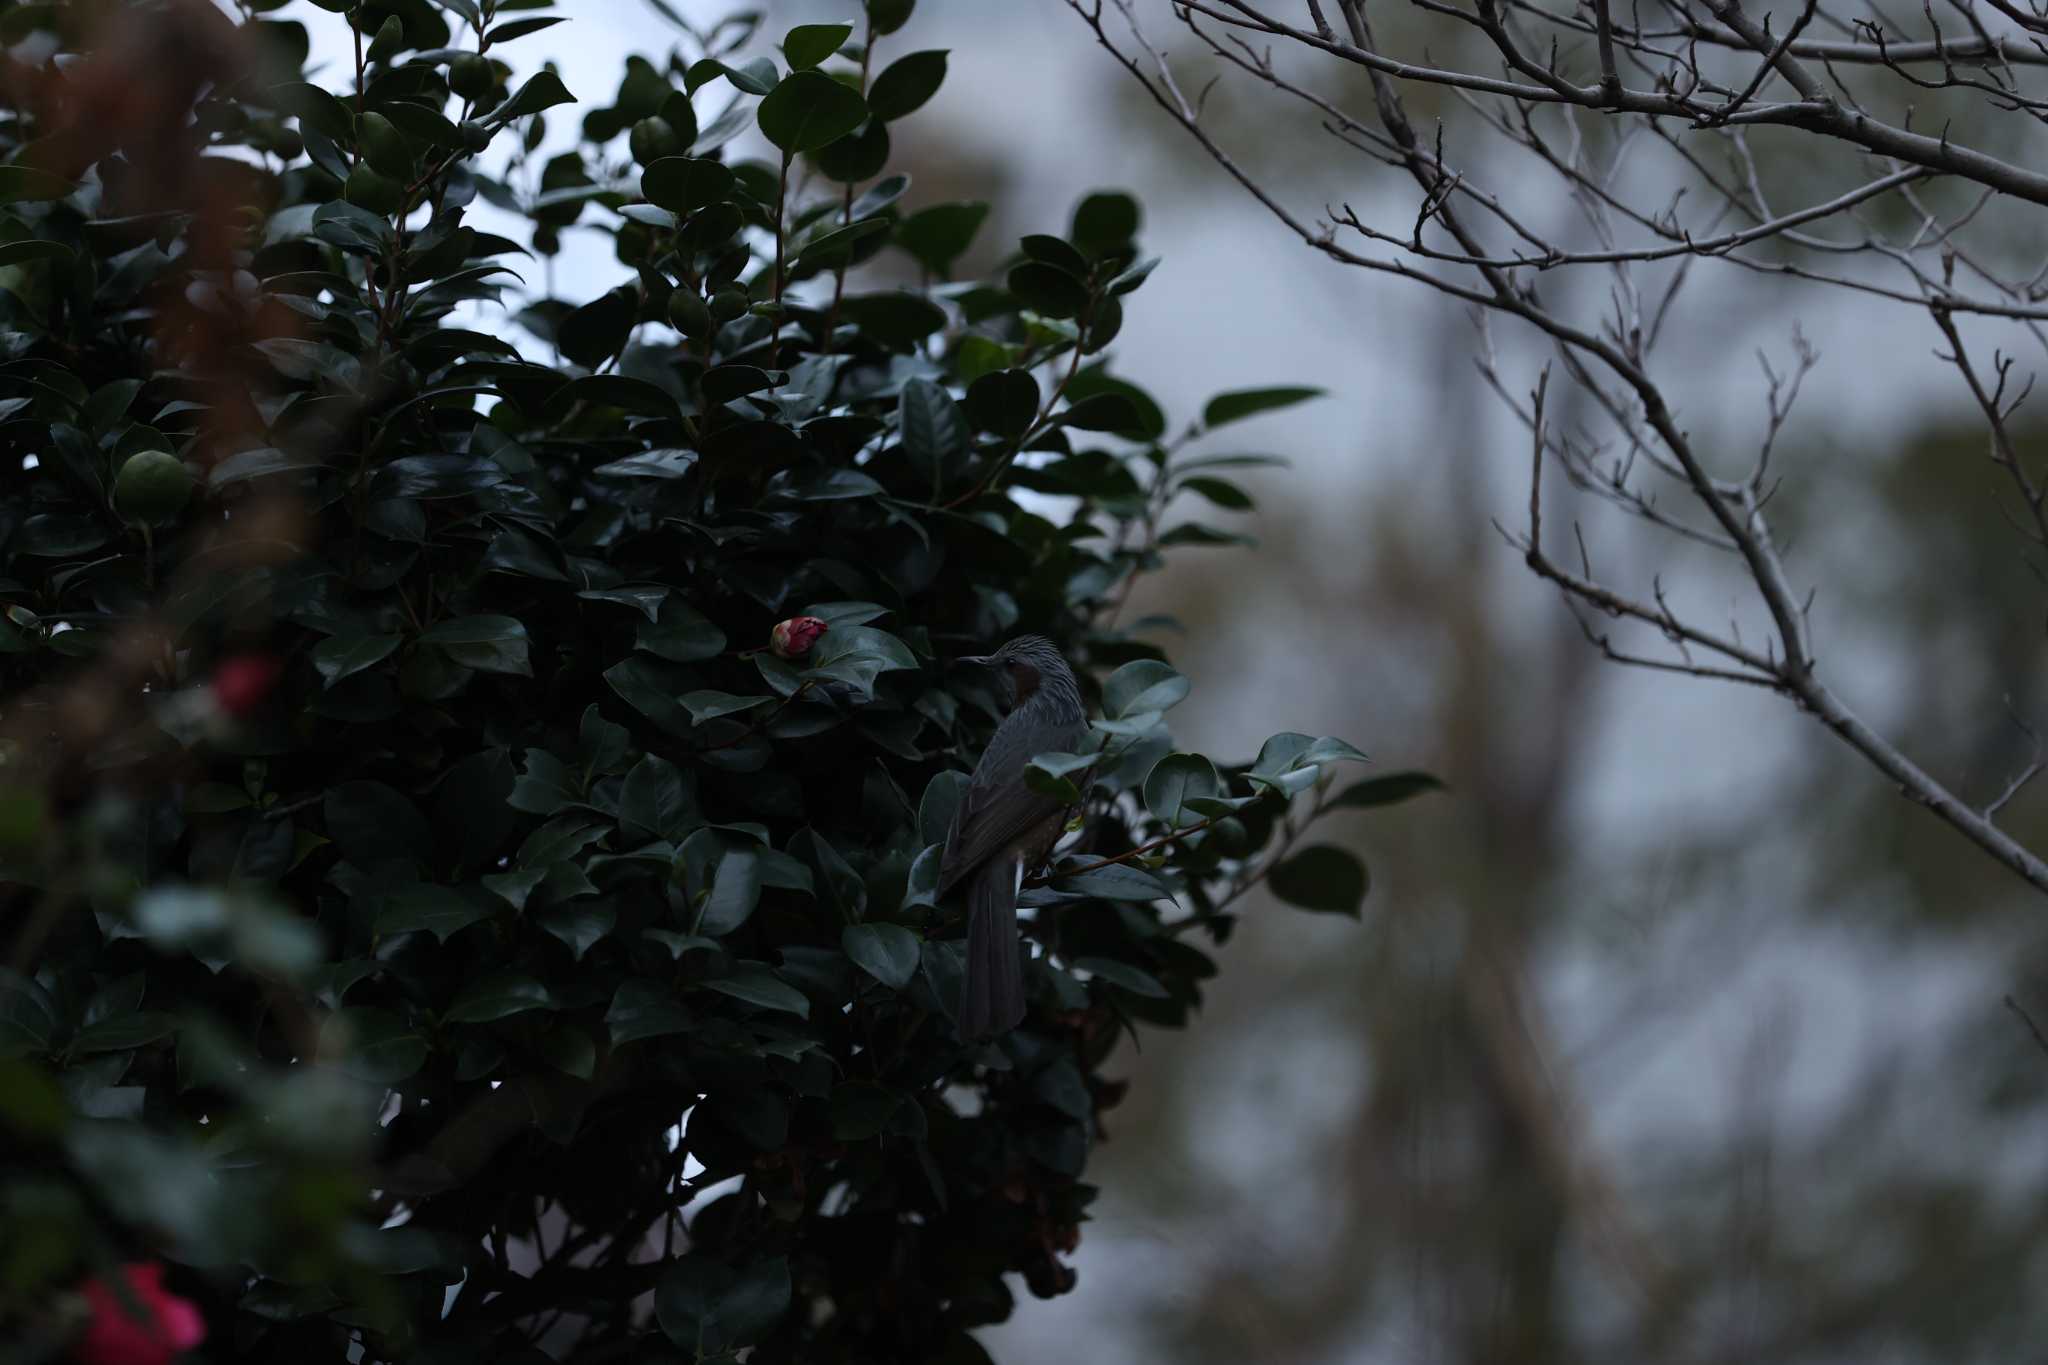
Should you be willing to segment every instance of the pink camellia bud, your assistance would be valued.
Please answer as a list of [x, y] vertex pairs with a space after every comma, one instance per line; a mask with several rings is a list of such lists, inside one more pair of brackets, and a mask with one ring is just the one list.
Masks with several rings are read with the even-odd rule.
[[77, 1365], [168, 1365], [174, 1356], [200, 1344], [207, 1336], [205, 1323], [195, 1303], [165, 1291], [162, 1285], [163, 1266], [153, 1263], [133, 1263], [122, 1267], [119, 1273], [132, 1304], [125, 1303], [115, 1289], [97, 1278], [82, 1286], [92, 1314], [84, 1332], [71, 1349]]
[[772, 630], [771, 646], [774, 653], [785, 659], [797, 659], [808, 653], [819, 636], [827, 631], [829, 623], [815, 616], [799, 616], [779, 622]]
[[235, 655], [223, 661], [216, 669], [211, 684], [215, 699], [222, 710], [233, 716], [243, 716], [256, 708], [268, 694], [282, 671], [282, 664], [275, 656], [261, 653]]

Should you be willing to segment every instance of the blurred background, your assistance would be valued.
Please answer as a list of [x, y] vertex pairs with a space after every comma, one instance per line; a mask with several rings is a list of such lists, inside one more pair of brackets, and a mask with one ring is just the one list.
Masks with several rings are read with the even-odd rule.
[[[1474, 320], [1439, 295], [1333, 264], [1285, 233], [1151, 104], [1060, 0], [925, 0], [896, 49], [950, 47], [951, 75], [927, 112], [901, 126], [893, 162], [915, 177], [904, 207], [969, 198], [998, 206], [962, 276], [993, 268], [1021, 233], [1062, 230], [1085, 191], [1126, 188], [1145, 204], [1144, 246], [1164, 258], [1117, 340], [1118, 368], [1184, 422], [1218, 389], [1306, 382], [1329, 396], [1211, 437], [1212, 450], [1277, 452], [1294, 468], [1250, 474], [1258, 551], [1183, 549], [1129, 613], [1173, 611], [1188, 633], [1165, 642], [1196, 688], [1175, 723], [1187, 747], [1242, 761], [1271, 728], [1350, 737], [1384, 770], [1429, 769], [1450, 792], [1337, 819], [1375, 881], [1363, 924], [1251, 906], [1197, 1027], [1124, 1057], [1133, 1085], [1090, 1172], [1105, 1190], [1078, 1254], [1079, 1291], [1049, 1304], [1027, 1298], [987, 1343], [1004, 1363], [1089, 1362], [1994, 1361], [2041, 1359], [2048, 1324], [2048, 1054], [2023, 1016], [2048, 1024], [2048, 918], [2038, 896], [1914, 806], [1819, 727], [1772, 694], [1606, 664], [1496, 528], [1525, 525], [1529, 437], [1480, 380]], [[1822, 357], [1779, 447], [1776, 515], [1831, 684], [1935, 776], [1978, 803], [1995, 797], [2048, 717], [2041, 678], [2042, 582], [2002, 517], [1977, 415], [1924, 316], [1707, 265], [1675, 309], [1658, 374], [1699, 446], [1732, 470], [1747, 466], [1765, 419], [1760, 352], [1784, 368], [1795, 322]], [[1343, 202], [1387, 224], [1413, 221], [1413, 183], [1354, 158], [1243, 78], [1210, 94], [1209, 126], [1303, 216]], [[1559, 487], [1549, 518], [1557, 536], [1576, 518], [1601, 578], [1641, 593], [1658, 574], [1684, 610], [1761, 627], [1741, 577]], [[663, 57], [675, 33], [644, 0], [569, 0], [544, 49], [580, 100], [607, 101], [626, 53]], [[541, 289], [581, 302], [629, 276], [595, 236], [570, 229]], [[1421, 93], [1414, 111], [1450, 118], [1455, 152], [1506, 191], [1540, 172], [1471, 134], [1455, 103]], [[1529, 337], [1493, 325], [1503, 381], [1526, 394], [1544, 357]], [[2037, 850], [2048, 846], [2048, 793], [2030, 789], [2005, 810], [2005, 827]], [[855, 18], [854, 0], [767, 4], [764, 36], [801, 21]], [[1321, 90], [1369, 118], [1366, 87], [1323, 66]], [[343, 26], [297, 2], [316, 38], [341, 70]], [[1214, 68], [1184, 35], [1169, 44], [1192, 91]], [[2043, 342], [2018, 327], [1979, 338], [2038, 361]], [[1605, 281], [1549, 284], [1597, 311]], [[1140, 3], [1155, 38], [1177, 37], [1165, 3]], [[727, 12], [718, 0], [669, 0], [697, 22]]]

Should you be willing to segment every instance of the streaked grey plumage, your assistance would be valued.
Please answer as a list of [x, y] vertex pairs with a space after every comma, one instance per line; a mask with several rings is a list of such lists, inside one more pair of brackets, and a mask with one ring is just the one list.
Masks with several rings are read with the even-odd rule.
[[1024, 1014], [1021, 948], [1017, 928], [1016, 904], [1023, 873], [1043, 859], [1060, 836], [1065, 808], [1059, 801], [1035, 792], [1024, 782], [1027, 763], [1039, 753], [1070, 751], [1086, 731], [1085, 713], [1074, 674], [1049, 639], [1028, 634], [1009, 641], [993, 655], [965, 660], [995, 667], [1008, 711], [976, 766], [953, 818], [942, 859], [937, 893], [943, 898], [955, 885], [970, 879], [968, 948], [957, 1020], [963, 1036], [977, 1039], [1012, 1029]]

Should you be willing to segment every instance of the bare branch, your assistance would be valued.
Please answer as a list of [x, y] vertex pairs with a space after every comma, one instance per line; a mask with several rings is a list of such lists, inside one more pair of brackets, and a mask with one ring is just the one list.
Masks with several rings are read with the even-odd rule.
[[[1973, 366], [1949, 317], [1961, 311], [2035, 322], [2048, 263], [2024, 287], [1982, 266], [1956, 239], [1996, 193], [2048, 204], [2048, 177], [1995, 160], [1951, 140], [1885, 124], [1863, 107], [1832, 71], [1839, 44], [1815, 44], [1801, 35], [1821, 19], [1848, 31], [1813, 0], [1781, 39], [1730, 0], [1703, 0], [1719, 29], [1687, 19], [1665, 36], [1619, 25], [1600, 0], [1591, 3], [1600, 79], [1587, 85], [1566, 72], [1555, 50], [1539, 61], [1511, 23], [1529, 4], [1481, 0], [1469, 11], [1443, 0], [1413, 0], [1426, 12], [1476, 28], [1521, 81], [1408, 64], [1383, 54], [1359, 0], [1337, 0], [1345, 31], [1340, 37], [1315, 7], [1316, 33], [1279, 21], [1242, 0], [1175, 0], [1175, 16], [1226, 62], [1318, 110], [1341, 140], [1407, 172], [1422, 194], [1406, 237], [1374, 230], [1347, 206], [1314, 225], [1298, 217], [1221, 146], [1178, 87], [1164, 51], [1144, 38], [1127, 0], [1110, 0], [1130, 33], [1129, 51], [1106, 32], [1100, 0], [1067, 0], [1105, 49], [1210, 156], [1303, 243], [1340, 264], [1417, 281], [1449, 299], [1522, 321], [1555, 344], [1564, 375], [1594, 402], [1626, 443], [1621, 456], [1603, 467], [1602, 442], [1551, 429], [1544, 410], [1551, 374], [1547, 367], [1527, 408], [1508, 400], [1531, 430], [1530, 528], [1516, 543], [1531, 570], [1558, 587], [1573, 606], [1657, 630], [1677, 656], [1666, 660], [1617, 646], [1575, 610], [1576, 621], [1607, 658], [1631, 665], [1770, 688], [1792, 699], [1893, 783], [2039, 890], [2048, 891], [2048, 864], [1992, 823], [2009, 793], [1983, 812], [1971, 807], [1858, 717], [1820, 678], [1808, 616], [1813, 592], [1796, 590], [1768, 519], [1772, 454], [1814, 357], [1795, 331], [1795, 366], [1782, 376], [1766, 362], [1766, 430], [1743, 480], [1717, 478], [1673, 412], [1647, 358], [1689, 264], [1713, 260], [1928, 308], [1951, 343], [1951, 357], [1990, 424], [1992, 451], [2035, 520], [2036, 542], [2048, 543], [2040, 484], [2020, 461], [2007, 422], [2026, 388], [2009, 397], [2009, 360], [1998, 356], [1989, 380]], [[1712, 631], [1680, 616], [1657, 581], [1647, 601], [1597, 581], [1581, 537], [1578, 573], [1553, 561], [1542, 547], [1542, 467], [1552, 457], [1570, 480], [1655, 526], [1730, 550], [1742, 565], [1772, 626], [1761, 646], [1745, 643], [1739, 622]], [[1557, 246], [1445, 159], [1441, 129], [1433, 149], [1419, 139], [1395, 84], [1401, 80], [1447, 86], [1469, 101], [1504, 96], [1513, 111], [1486, 118], [1495, 131], [1541, 156], [1564, 178], [1600, 249]], [[1614, 118], [1650, 115], [1649, 130], [1753, 225], [1701, 234], [1679, 222], [1676, 203], [1651, 212], [1627, 204], [1619, 169], [1631, 140], [1622, 137], [1597, 168], [1570, 118], [1582, 111]], [[1804, 210], [1773, 212], [1742, 128], [1766, 124], [1843, 140], [1892, 159], [1883, 176]], [[1283, 76], [1240, 33], [1288, 40], [1367, 70], [1381, 127], [1375, 130]], [[1609, 272], [1607, 316], [1589, 326], [1543, 301], [1529, 275], [1590, 266]], [[1816, 221], [1850, 217], [1895, 190], [1917, 215], [1905, 236], [1889, 239], [1866, 225], [1852, 241], [1826, 241], [1799, 230]], [[1738, 254], [1762, 243], [1904, 269], [1912, 292], [1866, 277]], [[1946, 38], [1926, 9], [1944, 84], [1963, 84], [1952, 66], [1966, 52], [2002, 54], [2008, 43], [1965, 12], [1973, 37]], [[1699, 44], [1726, 46], [1724, 31], [1761, 59], [1738, 89], [1720, 85], [1700, 67]], [[1679, 487], [1712, 528], [1704, 533], [1671, 516], [1632, 482], [1638, 460]], [[1736, 159], [1726, 179], [1653, 121], [1674, 116], [1723, 140]], [[1941, 218], [1914, 197], [1919, 183], [1940, 175], [1971, 181], [1985, 191], [1959, 213]], [[1632, 267], [1680, 261], [1648, 320]], [[1533, 250], [1502, 254], [1461, 213], [1471, 203]], [[1628, 248], [1615, 243], [1609, 211], [1651, 230], [1663, 245]], [[1568, 146], [1553, 149], [1531, 115], [1546, 105], [1567, 119]], [[1958, 297], [1951, 277], [1960, 260], [2000, 298]], [[1907, 59], [1886, 29], [1865, 26], [1880, 67]], [[1630, 89], [1621, 79], [1621, 55], [1650, 71], [1654, 89]], [[1793, 101], [1755, 102], [1772, 77], [1797, 92]], [[1389, 252], [1378, 256], [1339, 244], [1339, 228]], [[1684, 47], [1660, 52], [1647, 39], [1676, 36]], [[1480, 370], [1505, 394], [1489, 352]], [[1228, 43], [1204, 30], [1205, 21], [1233, 32]], [[1452, 246], [1428, 243], [1424, 232], [1441, 230]], [[1817, 57], [1828, 80], [1805, 64]]]

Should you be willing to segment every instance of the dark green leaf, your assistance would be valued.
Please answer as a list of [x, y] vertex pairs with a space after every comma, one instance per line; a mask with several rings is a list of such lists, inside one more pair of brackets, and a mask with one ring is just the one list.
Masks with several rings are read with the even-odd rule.
[[1224, 789], [1211, 761], [1199, 755], [1175, 752], [1161, 759], [1146, 777], [1143, 790], [1147, 807], [1151, 814], [1171, 827], [1194, 822], [1183, 809], [1189, 799], [1214, 797]]
[[1072, 966], [1110, 984], [1147, 998], [1167, 998], [1169, 993], [1154, 976], [1127, 963], [1100, 957], [1082, 957], [1074, 960]]
[[1066, 270], [1044, 261], [1028, 260], [1010, 269], [1007, 278], [1008, 289], [1023, 305], [1045, 316], [1055, 318], [1075, 318], [1087, 308], [1089, 296], [1086, 284]]
[[672, 672], [656, 662], [635, 656], [628, 658], [606, 670], [603, 675], [606, 681], [620, 697], [668, 733], [678, 736], [688, 736], [695, 724], [687, 712], [677, 701]]
[[1137, 202], [1129, 195], [1118, 192], [1097, 192], [1086, 196], [1076, 208], [1070, 235], [1072, 242], [1083, 253], [1092, 258], [1110, 255], [1127, 247], [1137, 234], [1140, 214]]
[[771, 695], [738, 696], [713, 690], [697, 690], [682, 695], [678, 700], [697, 723], [752, 709], [776, 699]]
[[478, 671], [533, 676], [528, 657], [528, 640], [525, 626], [514, 618], [499, 616], [470, 616], [458, 618], [436, 625], [421, 636], [422, 642], [436, 646], [458, 664]]
[[1148, 901], [1171, 898], [1173, 894], [1171, 886], [1150, 871], [1127, 864], [1113, 864], [1077, 874], [1057, 877], [1052, 887], [1061, 892], [1115, 901]]
[[1029, 371], [1020, 369], [1003, 369], [982, 375], [971, 383], [966, 394], [966, 412], [976, 428], [1012, 440], [1022, 437], [1037, 418], [1041, 397], [1039, 384]]
[[844, 24], [805, 24], [788, 30], [783, 43], [784, 56], [792, 71], [805, 70], [815, 67], [836, 53], [851, 35], [853, 26]]
[[394, 652], [401, 642], [402, 637], [395, 635], [361, 635], [331, 638], [316, 646], [312, 655], [316, 669], [329, 687], [345, 678], [377, 664]]
[[917, 938], [908, 930], [896, 924], [872, 922], [847, 926], [842, 932], [841, 947], [853, 962], [885, 985], [895, 990], [903, 990], [915, 974], [920, 960], [920, 948]]
[[753, 850], [733, 849], [727, 851], [717, 864], [717, 871], [696, 927], [696, 931], [713, 938], [722, 937], [738, 929], [752, 916], [761, 896], [761, 874], [759, 858]]
[[349, 859], [365, 866], [388, 859], [409, 858], [424, 865], [432, 852], [428, 823], [415, 804], [384, 783], [373, 781], [350, 781], [329, 789], [322, 800], [326, 834]]
[[1213, 397], [1204, 409], [1203, 421], [1211, 429], [1265, 411], [1280, 409], [1322, 396], [1325, 391], [1319, 388], [1285, 386], [1227, 392]]
[[628, 607], [642, 614], [650, 623], [658, 621], [660, 609], [670, 590], [666, 585], [652, 584], [634, 584], [608, 589], [592, 589], [579, 592], [576, 596], [585, 600], [608, 602]]
[[813, 151], [855, 130], [868, 116], [867, 105], [858, 92], [817, 71], [798, 71], [785, 78], [762, 100], [756, 115], [763, 134], [786, 155]]
[[806, 678], [848, 683], [865, 695], [871, 695], [876, 677], [883, 672], [918, 668], [916, 659], [900, 640], [886, 632], [869, 627], [841, 627], [827, 630], [807, 660]]
[[669, 1265], [655, 1288], [656, 1319], [671, 1342], [701, 1360], [710, 1360], [761, 1340], [787, 1314], [793, 1293], [787, 1259], [780, 1257], [759, 1260], [736, 1270], [704, 1251], [687, 1254]]
[[870, 1082], [850, 1081], [834, 1087], [830, 1102], [833, 1137], [840, 1141], [863, 1141], [877, 1137], [889, 1131], [896, 1116], [907, 1106], [914, 1106], [914, 1101], [901, 1092]]
[[482, 1023], [537, 1009], [553, 1008], [552, 999], [546, 987], [529, 976], [514, 972], [495, 972], [474, 982], [462, 990], [444, 1016], [450, 1023]]
[[272, 106], [289, 115], [297, 117], [304, 128], [314, 130], [338, 142], [346, 143], [353, 138], [353, 117], [347, 106], [325, 89], [305, 82], [295, 82], [271, 88], [267, 97]]
[[875, 117], [888, 122], [907, 116], [928, 101], [943, 82], [947, 67], [947, 50], [925, 50], [911, 53], [893, 62], [874, 79], [868, 95], [868, 104]]
[[614, 289], [568, 314], [556, 328], [555, 340], [563, 355], [580, 365], [595, 368], [623, 349], [637, 318], [637, 292], [632, 285]]
[[445, 942], [449, 936], [490, 915], [489, 909], [470, 901], [451, 889], [433, 885], [417, 885], [393, 893], [388, 907], [376, 920], [375, 931], [380, 938], [403, 932], [422, 931], [431, 932], [438, 941]]
[[872, 218], [865, 221], [854, 222], [827, 232], [806, 242], [791, 263], [792, 270], [798, 266], [824, 268], [844, 263], [851, 258], [854, 246], [861, 241], [888, 231], [892, 224], [885, 218]]
[[640, 183], [643, 195], [652, 203], [679, 215], [687, 215], [730, 195], [735, 182], [731, 169], [718, 160], [668, 157], [656, 160], [643, 170]]
[[1190, 686], [1188, 680], [1169, 665], [1155, 660], [1136, 660], [1117, 669], [1103, 685], [1103, 707], [1105, 715], [1112, 719], [1120, 719], [1147, 712], [1159, 712], [1169, 709], [1187, 696]]
[[908, 21], [914, 10], [915, 0], [863, 0], [871, 32], [877, 37], [897, 31]]
[[[849, 184], [868, 179], [880, 173], [887, 164], [891, 146], [887, 123], [871, 117], [858, 129], [809, 154], [820, 172], [831, 180]], [[854, 212], [857, 217], [862, 211], [857, 202]]]
[[331, 1013], [321, 1026], [321, 1051], [347, 1074], [375, 1085], [390, 1086], [417, 1073], [429, 1054], [428, 1043], [394, 1011], [371, 1008], [347, 1008]]
[[177, 1017], [166, 1013], [132, 1012], [101, 1020], [83, 1028], [72, 1038], [67, 1051], [80, 1056], [137, 1048], [167, 1036], [178, 1029]]
[[918, 816], [918, 830], [922, 844], [929, 845], [943, 843], [959, 801], [970, 781], [968, 773], [945, 770], [935, 775], [927, 786], [919, 805]]
[[1231, 510], [1244, 511], [1252, 510], [1254, 506], [1253, 499], [1238, 486], [1220, 478], [1200, 476], [1182, 479], [1180, 488], [1195, 492], [1217, 506]]
[[489, 122], [501, 125], [515, 118], [533, 114], [555, 105], [574, 102], [574, 97], [553, 72], [543, 70], [527, 80], [519, 89], [490, 115]]
[[726, 649], [726, 638], [723, 632], [687, 604], [672, 597], [664, 603], [654, 624], [641, 626], [636, 633], [636, 647], [673, 662], [686, 663], [715, 657]]
[[773, 63], [768, 58], [755, 58], [737, 66], [721, 65], [724, 74], [733, 86], [745, 93], [758, 96], [766, 96], [778, 87], [780, 77]]
[[1146, 434], [1149, 425], [1140, 409], [1126, 396], [1118, 393], [1100, 393], [1079, 399], [1057, 415], [1059, 424], [1083, 430], [1108, 432], [1140, 440], [1149, 439]]
[[897, 409], [904, 451], [915, 465], [938, 480], [953, 470], [966, 456], [969, 438], [967, 422], [949, 393], [940, 385], [924, 378], [912, 378], [904, 384]]
[[647, 1038], [671, 1035], [687, 1031], [692, 1025], [692, 1014], [656, 982], [640, 979], [628, 979], [619, 987], [606, 1014], [605, 1021], [614, 1046]]
[[957, 202], [929, 206], [909, 216], [898, 229], [897, 241], [928, 269], [937, 274], [946, 275], [955, 259], [966, 252], [989, 212], [989, 204], [982, 202]]
[[1358, 916], [1368, 889], [1368, 875], [1364, 864], [1349, 852], [1331, 845], [1312, 845], [1273, 867], [1266, 880], [1269, 887], [1280, 900], [1304, 909]]
[[620, 818], [627, 825], [635, 826], [650, 838], [674, 838], [679, 834], [689, 811], [689, 798], [680, 772], [674, 764], [659, 755], [649, 754], [643, 757], [626, 776], [620, 797]]
[[1365, 779], [1351, 785], [1330, 799], [1325, 805], [1326, 809], [1374, 807], [1402, 802], [1425, 793], [1444, 790], [1444, 784], [1431, 774], [1417, 771], [1406, 771]]
[[705, 988], [766, 1009], [791, 1013], [807, 1018], [809, 1014], [809, 1001], [801, 992], [781, 980], [765, 967], [743, 964], [728, 975], [698, 983]]
[[[608, 936], [616, 925], [616, 911], [611, 905], [600, 902], [578, 902], [552, 909], [540, 915], [537, 921], [543, 930], [569, 948], [574, 959], [580, 962], [590, 948]], [[574, 864], [556, 863], [556, 870], [567, 868], [574, 872]], [[548, 880], [552, 883], [556, 874], [552, 871]]]
[[1125, 295], [1138, 288], [1160, 263], [1160, 258], [1152, 256], [1129, 267], [1112, 279], [1109, 286], [1109, 291], [1112, 295], [1119, 296]]
[[646, 451], [598, 466], [591, 472], [598, 476], [622, 479], [653, 479], [668, 480], [682, 478], [696, 466], [698, 457], [695, 451], [665, 448]]
[[544, 1032], [535, 1042], [535, 1050], [547, 1064], [569, 1075], [586, 1080], [595, 1074], [597, 1052], [595, 1043], [588, 1034], [579, 1028], [564, 1026]]

